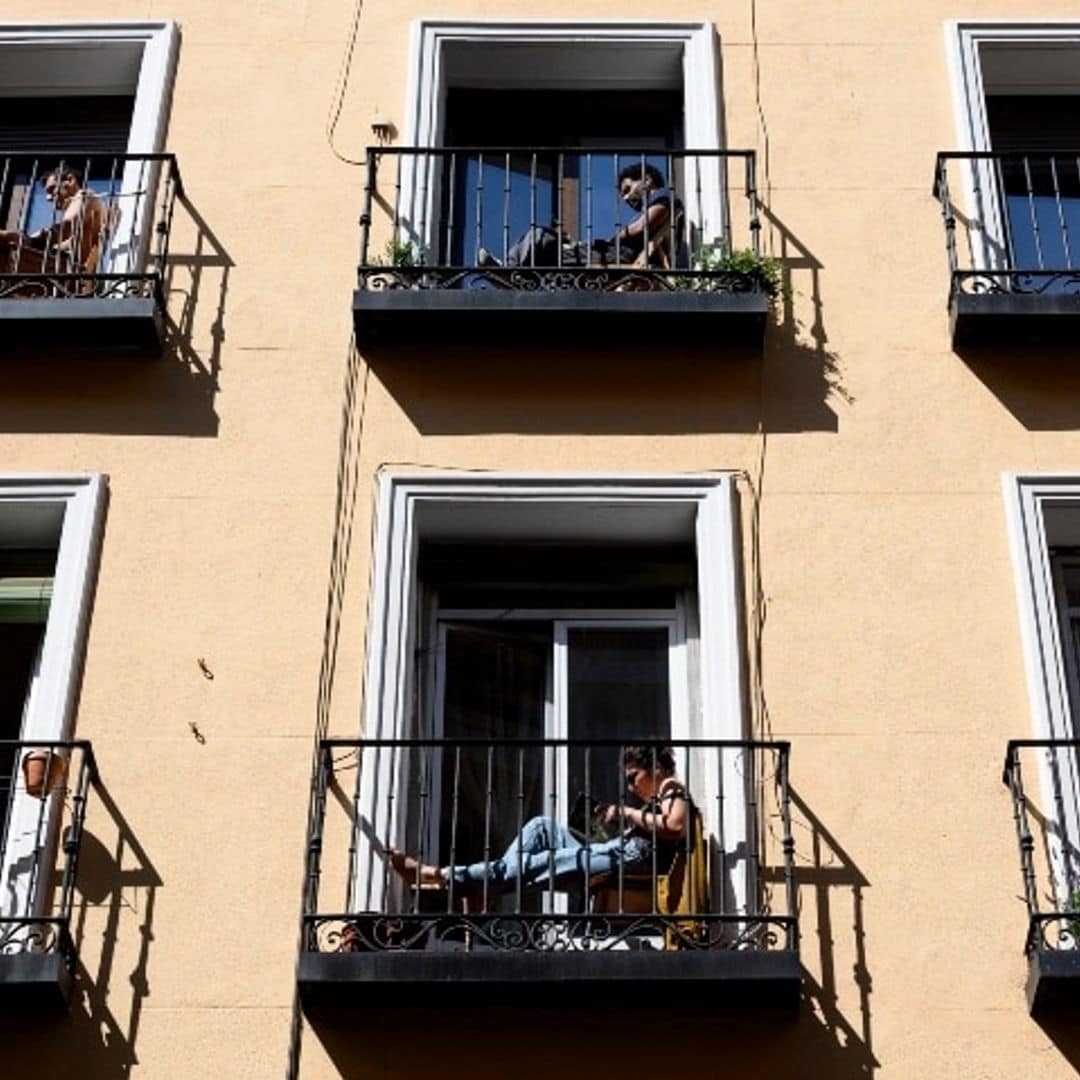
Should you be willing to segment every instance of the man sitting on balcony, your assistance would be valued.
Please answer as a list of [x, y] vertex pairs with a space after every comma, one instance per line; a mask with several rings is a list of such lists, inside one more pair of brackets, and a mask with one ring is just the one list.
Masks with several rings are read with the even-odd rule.
[[595, 815], [607, 825], [624, 824], [623, 832], [609, 840], [585, 845], [552, 817], [538, 816], [527, 822], [502, 856], [488, 862], [439, 867], [424, 864], [394, 848], [389, 851], [390, 864], [413, 886], [446, 889], [452, 880], [456, 888], [479, 890], [486, 884], [496, 894], [514, 889], [519, 879], [527, 890], [552, 886], [562, 892], [588, 887], [588, 877], [618, 873], [619, 867], [643, 869], [652, 863], [655, 848], [657, 869], [665, 873], [684, 841], [692, 815], [690, 799], [683, 785], [676, 778], [673, 751], [636, 745], [625, 750], [623, 761], [626, 789], [646, 805], [640, 808], [618, 805], [599, 806]]
[[[18, 231], [0, 230], [0, 268], [11, 273], [92, 273], [97, 269], [105, 217], [104, 205], [100, 197], [90, 189], [83, 187], [76, 173], [66, 168], [57, 167], [48, 170], [40, 177], [46, 199], [55, 202], [56, 209], [60, 214], [59, 220], [30, 234], [22, 234]], [[73, 291], [92, 291], [80, 287]]]
[[[569, 240], [550, 227], [536, 226], [519, 239], [508, 251], [506, 265], [510, 267], [538, 267], [608, 265], [612, 262], [621, 265], [662, 265], [661, 250], [670, 249], [669, 236], [672, 225], [682, 214], [682, 203], [667, 186], [662, 173], [652, 164], [638, 162], [626, 166], [620, 171], [617, 182], [620, 197], [639, 214], [631, 223], [620, 229], [609, 239], [593, 239], [590, 250], [582, 243]], [[486, 248], [479, 247], [476, 262], [481, 266], [501, 266]], [[649, 246], [648, 258], [643, 257], [647, 235]], [[559, 259], [560, 245], [562, 250], [561, 264]]]

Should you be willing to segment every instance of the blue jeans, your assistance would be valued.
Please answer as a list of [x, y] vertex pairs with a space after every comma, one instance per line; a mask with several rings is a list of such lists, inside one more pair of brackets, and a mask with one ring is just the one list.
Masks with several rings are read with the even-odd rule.
[[491, 861], [453, 866], [450, 872], [456, 885], [482, 884], [486, 879], [490, 887], [498, 891], [506, 891], [516, 886], [519, 873], [524, 887], [544, 886], [553, 880], [559, 890], [587, 886], [587, 876], [616, 872], [621, 863], [624, 867], [647, 862], [651, 850], [648, 840], [637, 836], [619, 837], [603, 842], [583, 845], [565, 828], [549, 816], [537, 816], [525, 823], [519, 835], [509, 846], [502, 856]]

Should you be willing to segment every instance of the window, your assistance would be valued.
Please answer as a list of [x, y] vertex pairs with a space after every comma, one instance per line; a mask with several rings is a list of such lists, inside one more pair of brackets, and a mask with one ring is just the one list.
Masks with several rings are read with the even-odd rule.
[[[378, 555], [364, 734], [374, 739], [463, 736], [634, 740], [651, 737], [741, 739], [744, 732], [732, 481], [727, 477], [571, 481], [500, 477], [481, 479], [448, 474], [432, 479], [387, 474], [381, 485]], [[557, 761], [517, 763], [529, 773], [532, 795], [515, 785], [514, 796], [533, 800], [521, 812], [567, 813], [574, 796], [585, 791], [586, 757], [570, 755]], [[395, 766], [387, 759], [380, 770], [364, 768], [357, 799], [375, 837], [393, 834], [392, 809], [383, 798]], [[726, 836], [730, 892], [745, 898], [749, 872], [736, 839], [745, 836], [745, 806], [732, 797], [713, 828]], [[357, 864], [354, 901], [366, 909], [386, 886], [371, 845]], [[590, 782], [601, 800], [620, 779], [616, 750], [611, 746], [589, 759]], [[432, 793], [433, 822], [454, 813]], [[445, 838], [436, 844], [438, 858], [450, 858]], [[469, 813], [484, 815], [483, 800], [472, 800]], [[475, 761], [464, 765], [478, 779]], [[722, 767], [737, 770], [734, 758]]]
[[[106, 489], [103, 475], [0, 477], [0, 669], [3, 686], [0, 697], [0, 739], [48, 743], [71, 738], [90, 604], [90, 592], [96, 569]], [[39, 915], [50, 876], [41, 872], [55, 836], [56, 810], [20, 790], [21, 755], [8, 742], [1, 765], [5, 794], [1, 880], [5, 883], [0, 898], [0, 937], [6, 938], [4, 920]]]
[[[409, 101], [403, 142], [409, 147], [510, 147], [605, 146], [643, 152], [684, 147], [707, 151], [719, 148], [715, 33], [711, 24], [672, 21], [634, 22], [447, 21], [417, 20], [411, 66], [415, 88]], [[570, 154], [564, 157], [519, 155], [466, 156], [462, 161], [402, 160], [399, 204], [395, 209], [396, 222], [405, 222], [412, 241], [461, 265], [473, 265], [477, 246], [499, 254], [532, 225], [561, 224], [563, 231], [586, 242], [608, 236], [620, 215], [614, 178], [629, 156]], [[674, 159], [658, 152], [646, 159], [682, 194], [696, 236], [710, 242], [728, 235], [718, 159]], [[438, 167], [454, 174], [438, 177]]]
[[[144, 271], [164, 238], [157, 226], [168, 218], [159, 214], [163, 193], [171, 203], [176, 170], [161, 153], [179, 37], [175, 23], [0, 25], [0, 226], [5, 231], [0, 253], [0, 299], [150, 296], [153, 283]], [[42, 181], [58, 166], [73, 177], [79, 191], [61, 188], [56, 198], [49, 200]], [[31, 318], [23, 304], [4, 312], [8, 319]], [[9, 322], [9, 337], [19, 329]]]
[[1067, 272], [1080, 264], [1080, 166], [1073, 151], [1080, 142], [1077, 108], [1080, 103], [1080, 24], [978, 22], [949, 24], [948, 31], [961, 149], [980, 152], [967, 177], [967, 204], [973, 211], [969, 234], [975, 268], [1017, 271], [1026, 277], [1010, 279], [1012, 289], [1034, 288], [1051, 295], [1068, 290]]

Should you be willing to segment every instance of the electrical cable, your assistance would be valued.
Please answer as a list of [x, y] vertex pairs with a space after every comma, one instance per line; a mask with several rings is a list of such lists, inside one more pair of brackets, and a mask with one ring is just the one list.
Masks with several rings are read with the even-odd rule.
[[341, 114], [350, 78], [354, 52], [358, 36], [358, 30], [363, 7], [363, 0], [356, 0], [349, 37], [335, 89], [336, 100], [332, 101], [328, 115], [326, 135], [331, 152], [343, 163], [354, 166], [362, 166], [366, 164], [366, 159], [356, 160], [341, 154], [334, 145], [334, 137]]

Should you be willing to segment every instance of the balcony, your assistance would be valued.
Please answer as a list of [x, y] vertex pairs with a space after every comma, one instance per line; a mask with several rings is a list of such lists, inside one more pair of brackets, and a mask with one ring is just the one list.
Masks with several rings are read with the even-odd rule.
[[[770, 299], [779, 287], [779, 266], [761, 254], [753, 151], [658, 151], [567, 148], [368, 148], [358, 284], [353, 303], [356, 337], [359, 344], [447, 343], [618, 348], [637, 343], [717, 349], [761, 349]], [[619, 178], [629, 171], [648, 178], [648, 190], [620, 191]], [[635, 176], [622, 182], [633, 190]]]
[[[619, 838], [640, 800], [624, 798], [623, 746], [617, 742], [545, 739], [323, 740], [314, 781], [298, 985], [308, 1016], [334, 1015], [337, 1008], [446, 1005], [455, 1000], [564, 1005], [594, 1001], [597, 990], [618, 985], [641, 996], [678, 983], [671, 1001], [704, 1003], [709, 1011], [743, 1008], [782, 1013], [797, 1010], [801, 982], [788, 782], [787, 742], [675, 741], [647, 744], [656, 756], [667, 744], [691, 800], [682, 836], [658, 839], [655, 814], [641, 833], [646, 845], [631, 858]], [[390, 848], [413, 853], [422, 863], [459, 868], [434, 884], [418, 871], [391, 867]], [[576, 839], [560, 841], [558, 857], [544, 839], [545, 819], [565, 825]], [[565, 849], [590, 836], [621, 853], [613, 858], [583, 846], [566, 857]], [[595, 802], [620, 807], [606, 825], [585, 811]]]
[[0, 741], [0, 809], [4, 823], [2, 857], [4, 889], [0, 902], [0, 1008], [42, 1012], [63, 1012], [68, 1006], [77, 964], [77, 952], [71, 926], [72, 908], [88, 789], [97, 776], [93, 753], [88, 741], [42, 741], [28, 742]]
[[71, 153], [51, 158], [30, 153], [0, 157], [0, 335], [5, 345], [31, 351], [71, 347], [128, 348], [157, 352], [162, 346], [165, 308], [164, 278], [173, 208], [183, 188], [174, 156], [165, 154], [103, 156]]
[[934, 190], [943, 214], [950, 274], [949, 313], [954, 346], [1074, 345], [1080, 338], [1080, 151], [1049, 151], [1035, 153], [950, 152], [938, 154]]
[[[1080, 1006], [1080, 844], [1076, 843], [1080, 833], [1080, 740], [1023, 740], [1009, 741], [1002, 778], [1011, 791], [1029, 926], [1023, 948], [1029, 961], [1026, 988], [1029, 1011], [1035, 1016]], [[1033, 771], [1039, 779], [1025, 790], [1024, 773], [1030, 777]]]

